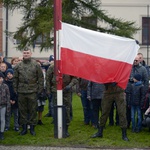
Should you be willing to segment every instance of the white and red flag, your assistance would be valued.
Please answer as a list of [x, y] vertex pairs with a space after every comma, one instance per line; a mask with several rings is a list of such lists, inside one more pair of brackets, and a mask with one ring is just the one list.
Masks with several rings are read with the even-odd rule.
[[80, 77], [88, 80], [100, 83], [116, 82], [121, 88], [125, 89], [128, 81], [133, 62], [138, 51], [140, 45], [137, 45], [135, 40], [108, 34], [98, 32], [86, 29], [65, 23], [62, 23], [61, 40], [60, 46], [61, 48], [60, 59], [61, 57], [61, 72], [64, 74], [68, 74], [74, 76]]

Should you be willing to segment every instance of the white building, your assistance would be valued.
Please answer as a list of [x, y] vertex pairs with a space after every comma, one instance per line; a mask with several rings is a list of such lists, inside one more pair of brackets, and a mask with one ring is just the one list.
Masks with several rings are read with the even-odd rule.
[[149, 51], [150, 49], [149, 44], [150, 46], [150, 0], [128, 0], [124, 1], [120, 0], [101, 0], [102, 4], [102, 8], [107, 11], [110, 16], [117, 18], [122, 18], [123, 20], [130, 21], [134, 21], [135, 23], [140, 29], [134, 36], [135, 39], [139, 41], [140, 45], [140, 49], [139, 52], [142, 52], [147, 63], [150, 65], [150, 60], [148, 63], [148, 61], [150, 57]]
[[[119, 0], [101, 0], [101, 6], [103, 10], [106, 10], [107, 14], [113, 17], [118, 18], [122, 18], [122, 20], [129, 21], [134, 21], [138, 28], [139, 26], [140, 28], [140, 29], [134, 36], [135, 39], [139, 41], [140, 45], [141, 48], [140, 48], [139, 52], [142, 52], [147, 63], [150, 65], [150, 61], [149, 63], [148, 60], [150, 56], [149, 52], [150, 36], [150, 0], [125, 0], [127, 1]], [[21, 22], [21, 17], [20, 12], [16, 11], [12, 14], [10, 11], [8, 14], [8, 22], [7, 22], [5, 9], [3, 7], [3, 31], [5, 31], [8, 23], [8, 31], [15, 31]], [[9, 57], [20, 56], [21, 54], [20, 52], [16, 50], [15, 45], [16, 47], [16, 42], [14, 39], [8, 38], [8, 42], [7, 43], [7, 38], [4, 32], [3, 33], [3, 53]], [[38, 45], [36, 45], [35, 50], [33, 53], [33, 57], [40, 58], [48, 58], [51, 53], [52, 55], [53, 51], [54, 50], [49, 50], [48, 52], [42, 51], [42, 54], [38, 49]], [[6, 49], [8, 49], [7, 53]]]
[[[3, 8], [3, 52], [2, 52], [4, 56], [7, 56], [7, 58], [17, 57], [22, 56], [22, 52], [20, 52], [20, 51], [16, 49], [17, 43], [18, 42], [14, 39], [10, 37], [6, 37], [5, 30], [7, 30], [8, 27], [8, 31], [12, 32], [16, 31], [17, 27], [21, 24], [22, 15], [20, 14], [19, 10], [15, 10], [13, 13], [9, 11], [8, 12], [8, 17], [7, 14], [6, 10], [7, 9]], [[48, 51], [44, 51], [44, 49], [41, 53], [40, 50], [38, 43], [37, 45], [36, 43], [34, 50], [31, 46], [32, 52], [32, 57], [42, 59], [40, 58], [48, 59], [51, 54], [53, 54], [53, 49], [49, 49]]]

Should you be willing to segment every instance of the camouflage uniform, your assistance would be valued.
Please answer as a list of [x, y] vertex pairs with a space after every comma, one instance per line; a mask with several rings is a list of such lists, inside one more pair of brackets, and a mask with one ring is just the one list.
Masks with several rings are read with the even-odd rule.
[[[10, 113], [11, 106], [10, 101], [10, 95], [9, 88], [6, 84], [2, 83], [1, 85], [0, 83], [0, 140], [3, 140], [4, 139], [4, 135], [5, 121], [6, 118]], [[4, 77], [0, 71], [0, 77], [3, 77], [4, 79]]]
[[116, 83], [106, 83], [105, 86], [104, 99], [103, 97], [101, 105], [102, 109], [102, 114], [100, 120], [100, 126], [98, 130], [98, 132], [91, 136], [91, 138], [95, 138], [98, 137], [102, 138], [103, 136], [103, 129], [105, 125], [111, 109], [112, 104], [115, 100], [116, 103], [119, 117], [119, 124], [122, 130], [122, 139], [125, 141], [129, 141], [128, 137], [127, 136], [126, 130], [127, 126], [126, 113], [126, 102], [124, 94], [124, 90], [117, 86]]
[[[10, 98], [10, 94], [9, 87], [4, 83], [3, 82], [0, 86], [0, 112], [1, 115], [5, 113], [3, 113], [1, 112], [5, 107], [6, 110], [6, 116], [8, 116], [11, 110]], [[0, 132], [4, 132], [5, 122], [5, 116], [1, 116], [0, 117], [1, 122], [0, 125]]]
[[34, 60], [30, 59], [25, 59], [21, 62], [15, 66], [14, 71], [14, 81], [13, 85], [14, 87], [14, 91], [18, 93], [18, 101], [20, 117], [20, 123], [21, 125], [25, 124], [36, 125], [37, 121], [37, 94], [41, 93], [44, 87], [44, 82], [43, 73], [39, 64]]
[[119, 118], [119, 124], [121, 128], [127, 128], [126, 111], [126, 102], [124, 94], [124, 90], [117, 86], [114, 86], [114, 85], [110, 83], [111, 84], [105, 84], [106, 89], [104, 93], [104, 98], [102, 100], [102, 105], [101, 103], [102, 109], [102, 114], [100, 120], [100, 126], [105, 126], [107, 119], [109, 115], [110, 110], [113, 102], [114, 101], [116, 102]]
[[[74, 77], [69, 75], [63, 75], [63, 104], [65, 105], [66, 111], [66, 124], [69, 125], [70, 121], [70, 114], [71, 98], [71, 87], [73, 87], [76, 83], [77, 85], [78, 80]], [[46, 75], [46, 81], [47, 93], [52, 93], [53, 97], [54, 105], [57, 105], [57, 96], [56, 81], [56, 77], [54, 75], [54, 64], [52, 64], [48, 69]], [[68, 89], [64, 89], [69, 85], [70, 87], [70, 89], [66, 90]]]

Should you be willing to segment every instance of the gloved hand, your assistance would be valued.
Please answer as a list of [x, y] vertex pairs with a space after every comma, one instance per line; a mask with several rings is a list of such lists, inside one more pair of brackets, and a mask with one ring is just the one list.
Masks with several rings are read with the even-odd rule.
[[65, 91], [69, 91], [71, 88], [70, 84], [69, 86], [68, 84], [64, 89]]

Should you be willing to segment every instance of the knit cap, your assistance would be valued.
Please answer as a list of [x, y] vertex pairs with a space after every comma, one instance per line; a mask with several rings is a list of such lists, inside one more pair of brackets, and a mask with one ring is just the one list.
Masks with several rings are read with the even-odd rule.
[[50, 62], [54, 60], [54, 56], [52, 55], [50, 55], [49, 59], [49, 63]]
[[5, 75], [6, 73], [6, 77], [8, 73], [14, 74], [12, 73], [14, 73], [13, 69], [7, 69]]
[[140, 74], [135, 74], [134, 77], [137, 81], [141, 81], [142, 77]]

